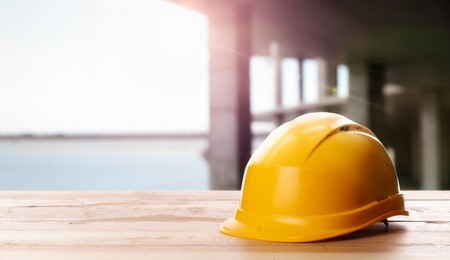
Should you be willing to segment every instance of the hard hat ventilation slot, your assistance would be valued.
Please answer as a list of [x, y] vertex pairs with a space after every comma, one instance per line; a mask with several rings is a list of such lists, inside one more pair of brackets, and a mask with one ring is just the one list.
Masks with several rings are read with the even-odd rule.
[[351, 128], [347, 125], [346, 126], [342, 126], [340, 129], [340, 131], [347, 131]]
[[370, 132], [368, 131], [362, 127], [361, 127], [357, 125], [344, 125], [339, 128], [337, 132], [340, 132], [345, 131], [343, 132], [350, 131], [357, 131]]
[[362, 127], [359, 125], [355, 125], [349, 124], [351, 125], [344, 125], [340, 127], [336, 128], [321, 139], [317, 144], [311, 151], [307, 157], [306, 158], [304, 162], [306, 162], [315, 151], [319, 147], [328, 139], [332, 136], [337, 134], [341, 132], [358, 131], [363, 131], [363, 132], [371, 134], [370, 130], [365, 129], [367, 128]]

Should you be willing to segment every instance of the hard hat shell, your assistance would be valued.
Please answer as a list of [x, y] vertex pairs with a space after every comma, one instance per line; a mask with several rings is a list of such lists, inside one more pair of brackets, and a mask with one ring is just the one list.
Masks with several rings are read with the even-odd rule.
[[400, 191], [394, 166], [385, 148], [372, 132], [365, 127], [337, 114], [320, 112], [305, 114], [279, 127], [272, 132], [250, 158], [245, 171], [240, 201], [234, 215], [223, 223], [220, 230], [226, 234], [240, 237], [274, 241], [297, 242], [315, 241], [334, 237], [359, 230], [395, 215], [409, 215], [404, 206], [404, 199]]

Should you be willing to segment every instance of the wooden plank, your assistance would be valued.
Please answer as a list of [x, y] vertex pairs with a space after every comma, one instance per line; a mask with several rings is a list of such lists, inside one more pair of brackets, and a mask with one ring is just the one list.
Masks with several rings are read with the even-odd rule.
[[[0, 207], [0, 221], [4, 222], [9, 221], [17, 222], [58, 221], [73, 222], [94, 221], [98, 222], [103, 221], [140, 221], [151, 220], [190, 221], [221, 220], [232, 215], [234, 209], [236, 205], [236, 201], [223, 201], [220, 203], [212, 201], [198, 201], [187, 204], [177, 204], [173, 202], [164, 203], [160, 201], [155, 202], [123, 203], [112, 203], [110, 204], [100, 203], [73, 205], [67, 203], [58, 205], [52, 203], [37, 205], [32, 204], [28, 201], [27, 205]], [[405, 221], [450, 221], [449, 206], [449, 201], [407, 201], [406, 206], [410, 213], [408, 217], [400, 216], [393, 218]]]
[[148, 259], [209, 259], [213, 258], [230, 259], [242, 258], [257, 259], [285, 259], [303, 257], [311, 258], [330, 257], [337, 258], [360, 257], [377, 259], [382, 258], [434, 258], [439, 259], [450, 258], [450, 220], [449, 215], [450, 196], [448, 191], [405, 192], [406, 204], [411, 216], [407, 217], [400, 216], [391, 218], [389, 230], [385, 231], [384, 225], [379, 223], [361, 231], [333, 239], [311, 243], [281, 243], [242, 239], [224, 235], [218, 231], [220, 224], [228, 217], [232, 215], [239, 197], [240, 192], [213, 191], [209, 192], [0, 192], [0, 259], [36, 258], [55, 259], [63, 257], [69, 259], [143, 258]]
[[430, 201], [443, 200], [450, 200], [450, 191], [432, 190], [425, 190], [415, 191], [405, 190], [401, 192], [405, 195], [405, 200], [426, 200]]
[[[0, 206], [9, 199], [15, 202], [30, 199], [36, 203], [46, 199], [56, 203], [58, 202], [55, 197], [56, 193], [59, 200], [66, 200], [70, 202], [86, 199], [90, 202], [98, 200], [104, 202], [112, 201], [113, 202], [132, 202], [140, 200], [151, 201], [161, 200], [162, 201], [195, 201], [204, 200], [208, 201], [239, 200], [240, 191], [152, 191], [66, 191], [59, 191], [55, 192], [45, 191], [34, 191], [30, 192], [22, 191], [0, 191]], [[414, 191], [406, 190], [402, 190], [406, 200], [450, 200], [450, 191], [428, 190]]]
[[278, 243], [236, 238], [218, 233], [220, 222], [196, 222], [188, 223], [137, 221], [132, 223], [102, 222], [69, 224], [65, 223], [46, 223], [34, 222], [27, 225], [23, 223], [4, 223], [0, 224], [2, 235], [0, 239], [0, 248], [4, 247], [24, 245], [42, 247], [67, 246], [75, 246], [94, 247], [110, 245], [139, 247], [164, 246], [170, 247], [179, 246], [226, 246], [232, 248], [243, 246], [255, 248], [262, 246], [267, 250], [287, 250], [321, 252], [324, 245], [337, 251], [341, 248], [356, 246], [364, 246], [361, 250], [370, 248], [401, 247], [405, 245], [433, 245], [445, 247], [449, 246], [450, 227], [449, 223], [401, 223], [393, 222], [387, 232], [382, 223], [377, 224], [360, 232], [356, 232], [351, 234], [321, 242], [299, 244], [295, 243]]

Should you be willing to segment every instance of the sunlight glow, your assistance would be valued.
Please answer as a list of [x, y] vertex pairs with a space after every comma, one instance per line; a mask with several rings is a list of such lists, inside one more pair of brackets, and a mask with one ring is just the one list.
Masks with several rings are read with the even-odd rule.
[[337, 93], [338, 97], [344, 98], [348, 97], [349, 93], [349, 70], [347, 66], [342, 64], [339, 64], [337, 68], [337, 82], [338, 80], [337, 89]]
[[282, 61], [282, 68], [281, 72], [282, 82], [282, 105], [285, 107], [290, 107], [298, 105], [300, 101], [300, 95], [299, 91], [300, 91], [299, 85], [300, 77], [300, 72], [298, 59], [292, 58], [283, 58]]
[[313, 103], [319, 101], [319, 61], [315, 59], [305, 59], [303, 63], [303, 68], [302, 75], [304, 75], [303, 80], [303, 101], [306, 103]]
[[250, 58], [250, 93], [251, 109], [252, 113], [256, 113], [260, 112], [269, 111], [275, 108], [276, 104], [275, 99], [275, 69], [274, 64], [271, 57], [255, 56]]
[[208, 91], [208, 53], [207, 18], [203, 15], [166, 1], [122, 0], [62, 1], [56, 0], [28, 1], [0, 1], [0, 111], [0, 133], [96, 133], [125, 132], [129, 133], [156, 132], [206, 132], [209, 126]]

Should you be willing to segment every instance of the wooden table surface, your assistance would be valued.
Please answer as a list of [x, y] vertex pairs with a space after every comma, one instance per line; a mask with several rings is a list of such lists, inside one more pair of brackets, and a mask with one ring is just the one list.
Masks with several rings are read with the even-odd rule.
[[388, 232], [381, 222], [361, 231], [337, 238], [313, 243], [282, 243], [251, 240], [232, 237], [221, 234], [218, 230], [221, 222], [232, 215], [239, 197], [238, 191], [171, 192], [80, 192], [26, 191], [8, 192], [2, 191], [0, 195], [0, 259], [192, 259], [298, 259], [302, 257], [309, 259], [325, 258], [346, 259], [351, 255], [359, 259], [404, 259], [411, 258], [434, 259], [450, 259], [450, 191], [405, 191], [406, 206], [410, 213], [409, 217], [391, 217]]

